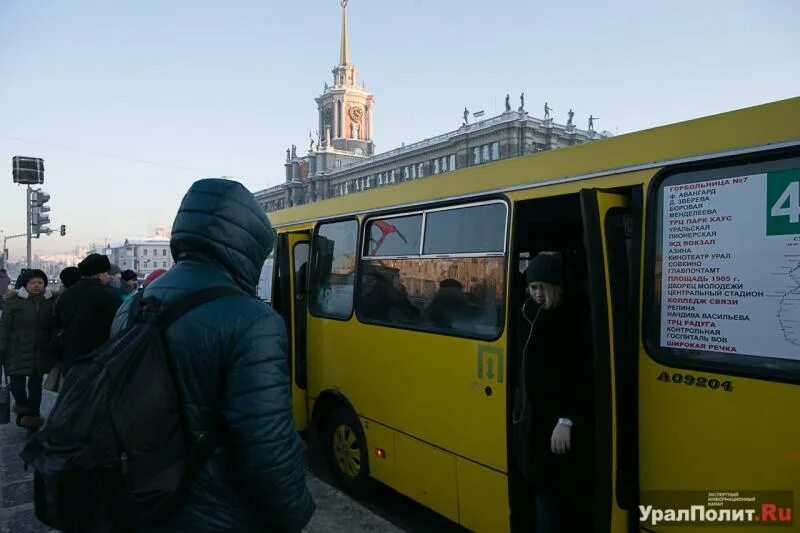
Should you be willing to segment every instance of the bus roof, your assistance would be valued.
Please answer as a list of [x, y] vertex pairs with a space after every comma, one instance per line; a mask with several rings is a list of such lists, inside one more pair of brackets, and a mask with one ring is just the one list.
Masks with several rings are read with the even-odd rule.
[[785, 100], [631, 133], [592, 142], [466, 168], [395, 185], [382, 187], [272, 212], [267, 214], [275, 227], [317, 220], [344, 214], [490, 192], [536, 183], [619, 170], [661, 166], [662, 163], [713, 154], [782, 143], [800, 142], [800, 97]]

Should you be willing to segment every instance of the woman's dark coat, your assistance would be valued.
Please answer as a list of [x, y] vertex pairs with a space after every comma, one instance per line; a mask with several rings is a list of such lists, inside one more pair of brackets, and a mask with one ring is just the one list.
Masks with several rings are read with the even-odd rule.
[[[516, 369], [516, 383], [512, 427], [517, 465], [529, 483], [538, 488], [567, 489], [575, 483], [579, 466], [577, 458], [587, 447], [588, 432], [587, 421], [587, 368], [590, 364], [589, 353], [581, 349], [583, 330], [581, 323], [583, 319], [568, 302], [550, 310], [545, 309], [529, 297], [518, 317], [518, 355]], [[573, 421], [570, 451], [559, 457], [551, 452], [551, 437], [559, 418], [568, 418]]]
[[26, 376], [39, 376], [47, 373], [53, 365], [54, 359], [50, 346], [53, 334], [53, 298], [49, 288], [41, 295], [33, 296], [24, 288], [10, 290], [5, 294], [3, 311], [0, 320], [0, 357], [4, 362], [7, 375]]

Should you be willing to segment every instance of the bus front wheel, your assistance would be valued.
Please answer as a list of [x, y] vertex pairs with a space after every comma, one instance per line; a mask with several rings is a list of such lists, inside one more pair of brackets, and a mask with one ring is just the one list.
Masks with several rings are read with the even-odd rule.
[[331, 414], [327, 422], [324, 443], [329, 466], [336, 483], [347, 493], [357, 497], [362, 497], [368, 494], [370, 484], [368, 458], [365, 439], [360, 423], [354, 413], [348, 407], [342, 406], [335, 409]]

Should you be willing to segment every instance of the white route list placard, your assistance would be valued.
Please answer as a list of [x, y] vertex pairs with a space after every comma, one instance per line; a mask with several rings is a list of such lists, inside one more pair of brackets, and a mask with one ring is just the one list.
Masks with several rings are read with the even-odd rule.
[[667, 186], [663, 188], [662, 204], [663, 210], [661, 282], [661, 346], [665, 347], [800, 360], [800, 169], [789, 170]]

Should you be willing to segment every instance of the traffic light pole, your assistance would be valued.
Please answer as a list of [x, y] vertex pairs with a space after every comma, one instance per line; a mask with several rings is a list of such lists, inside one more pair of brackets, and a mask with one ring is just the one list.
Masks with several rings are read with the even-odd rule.
[[0, 258], [3, 258], [0, 261], [0, 267], [7, 268], [7, 262], [8, 258], [7, 251], [7, 241], [11, 239], [25, 237], [29, 234], [25, 233], [21, 234], [11, 235], [2, 235], [2, 250], [0, 250]]
[[31, 188], [28, 184], [26, 191], [26, 200], [27, 222], [27, 268], [31, 268], [32, 264], [32, 241], [31, 230], [32, 218], [31, 195]]

